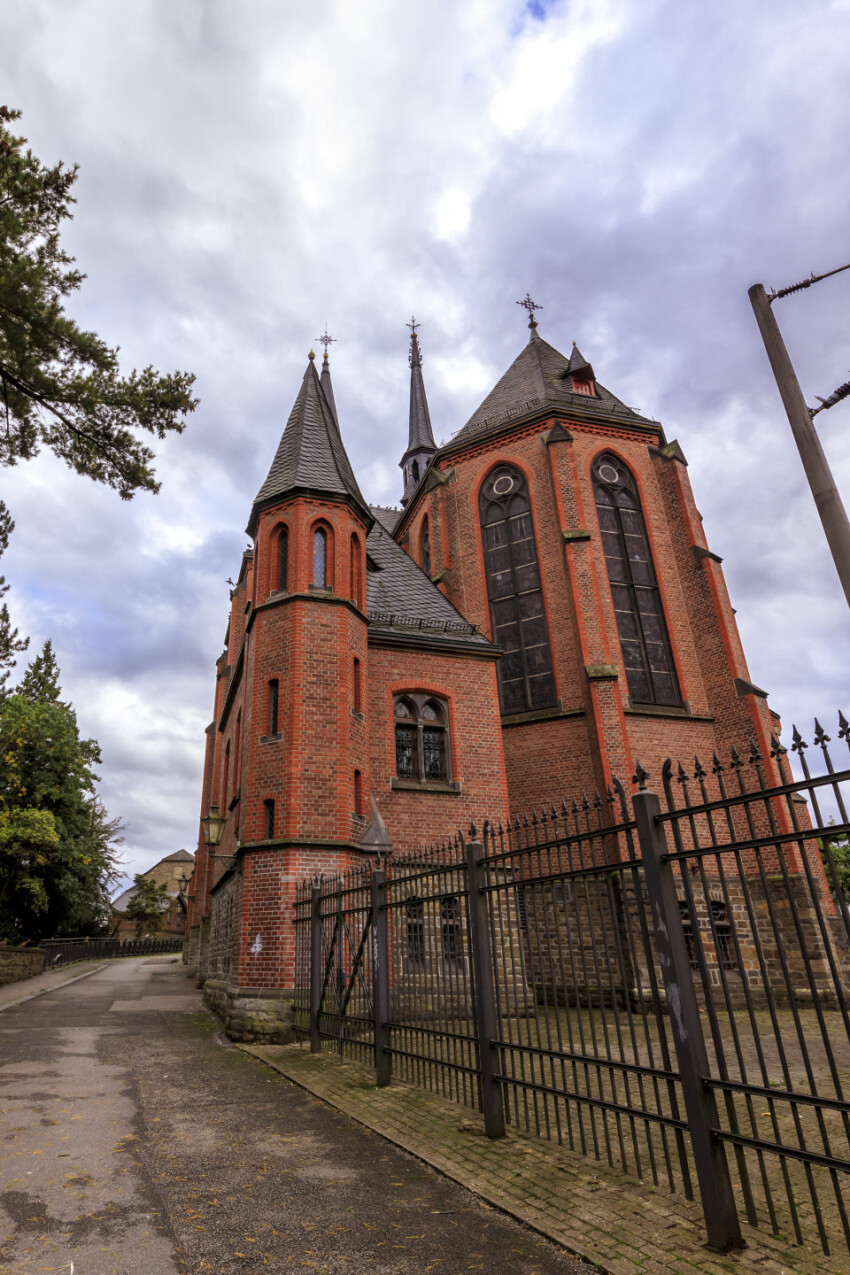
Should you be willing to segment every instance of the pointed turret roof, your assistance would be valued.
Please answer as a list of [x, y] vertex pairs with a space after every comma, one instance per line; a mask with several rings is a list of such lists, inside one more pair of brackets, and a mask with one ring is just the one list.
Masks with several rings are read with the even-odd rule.
[[370, 525], [372, 518], [358, 485], [342, 441], [334, 410], [328, 401], [315, 368], [315, 355], [311, 352], [302, 383], [267, 476], [254, 501], [247, 534], [253, 535], [259, 511], [296, 490], [348, 499], [356, 505]]
[[[560, 411], [573, 409], [582, 413], [602, 411], [624, 416], [646, 424], [650, 422], [625, 404], [595, 380], [592, 368], [575, 345], [569, 359], [540, 337], [534, 323], [528, 343], [467, 422], [452, 438], [457, 440], [498, 428], [513, 418], [518, 418], [550, 408]], [[598, 397], [593, 398], [572, 391], [572, 374], [581, 380], [593, 380]]]
[[338, 427], [338, 418], [330, 372], [328, 351], [326, 347], [323, 357], [321, 376], [320, 380], [321, 386], [335, 421]]
[[436, 450], [422, 372], [421, 355], [414, 321], [412, 329], [409, 357], [411, 372], [409, 424], [409, 438], [408, 447], [400, 463], [403, 464], [407, 456], [415, 452], [428, 452], [433, 454]]

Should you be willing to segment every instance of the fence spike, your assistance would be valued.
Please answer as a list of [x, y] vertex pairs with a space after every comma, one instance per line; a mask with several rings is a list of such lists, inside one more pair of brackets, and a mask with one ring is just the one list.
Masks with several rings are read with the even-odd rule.
[[712, 772], [716, 775], [721, 774], [725, 769], [718, 756], [716, 751], [713, 751], [712, 756]]
[[688, 780], [688, 776], [680, 760], [678, 764], [677, 773], [677, 781], [681, 784], [686, 784]]
[[695, 765], [694, 772], [694, 780], [702, 781], [707, 773], [700, 762], [699, 757], [695, 755], [694, 761]]
[[814, 723], [815, 728], [813, 738], [813, 742], [822, 748], [830, 741], [830, 737], [826, 733], [816, 717]]
[[575, 797], [573, 796], [571, 803], [571, 809], [570, 813], [574, 815], [574, 816], [578, 814], [578, 805]]
[[850, 722], [848, 722], [841, 710], [838, 711], [839, 725], [838, 738], [843, 739], [847, 739], [850, 745]]
[[731, 760], [730, 764], [731, 768], [737, 770], [741, 768], [743, 764], [742, 760], [734, 745], [731, 746]]
[[584, 790], [582, 793], [582, 811], [586, 812], [590, 809], [590, 805], [587, 794]]
[[792, 730], [792, 751], [803, 753], [801, 752], [808, 747], [797, 728], [794, 724]]
[[770, 742], [771, 746], [770, 751], [770, 756], [774, 758], [779, 758], [787, 754], [787, 750], [781, 743], [773, 731], [770, 736]]
[[762, 754], [761, 754], [755, 737], [751, 737], [749, 744], [749, 757], [748, 759], [750, 764], [756, 764], [762, 760]]

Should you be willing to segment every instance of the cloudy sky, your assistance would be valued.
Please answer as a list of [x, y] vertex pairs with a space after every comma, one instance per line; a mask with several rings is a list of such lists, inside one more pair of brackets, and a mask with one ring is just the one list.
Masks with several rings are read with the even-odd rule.
[[[457, 431], [526, 341], [525, 316], [514, 303], [529, 290], [542, 307], [540, 333], [564, 351], [575, 338], [606, 386], [663, 424], [684, 449], [711, 548], [721, 556], [752, 672], [788, 723], [821, 716], [829, 730], [846, 696], [850, 621], [748, 305], [750, 283], [778, 287], [850, 261], [849, 0], [531, 0], [327, 1], [319, 6], [276, 0], [5, 0], [0, 10], [0, 99], [25, 111], [21, 128], [42, 160], [80, 163], [76, 213], [64, 239], [88, 277], [69, 307], [75, 318], [121, 348], [124, 365], [193, 370], [201, 403], [184, 435], [158, 446], [161, 493], [125, 503], [47, 456], [4, 474], [4, 494], [18, 525], [4, 562], [14, 619], [36, 647], [51, 636], [83, 730], [103, 745], [102, 794], [111, 812], [127, 820], [126, 869], [129, 874], [196, 840], [203, 739], [228, 609], [227, 576], [236, 575], [250, 503], [265, 475], [314, 340], [328, 322], [342, 431], [363, 491], [372, 502], [397, 504], [407, 408], [407, 328], [411, 312], [420, 320], [425, 376], [438, 441]], [[775, 306], [808, 402], [848, 379], [850, 271]], [[823, 442], [846, 501], [850, 502], [850, 403], [817, 417]]]

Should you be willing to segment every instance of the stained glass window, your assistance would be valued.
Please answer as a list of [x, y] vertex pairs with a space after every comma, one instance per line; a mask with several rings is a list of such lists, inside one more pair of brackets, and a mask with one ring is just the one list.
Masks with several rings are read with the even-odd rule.
[[411, 694], [396, 698], [394, 705], [396, 772], [398, 778], [424, 782], [446, 782], [449, 778], [447, 739], [447, 711], [444, 703], [422, 694]]
[[501, 463], [490, 473], [481, 490], [479, 505], [493, 640], [502, 647], [504, 653], [498, 665], [502, 714], [507, 714], [555, 706], [556, 699], [548, 632], [527, 483], [519, 469]]
[[673, 706], [681, 705], [681, 697], [636, 484], [629, 469], [615, 456], [605, 453], [593, 464], [593, 476], [595, 499], [630, 697], [633, 702]]

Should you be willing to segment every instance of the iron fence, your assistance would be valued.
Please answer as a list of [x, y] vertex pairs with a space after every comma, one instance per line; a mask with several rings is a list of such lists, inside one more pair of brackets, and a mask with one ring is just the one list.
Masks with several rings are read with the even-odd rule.
[[[331, 1042], [341, 1055], [376, 1064], [379, 1085], [396, 1075], [482, 1112], [487, 1135], [498, 1136], [509, 1123], [665, 1189], [701, 1199], [711, 1246], [727, 1250], [741, 1245], [740, 1219], [824, 1249], [850, 1248], [846, 1195], [850, 1162], [850, 908], [841, 882], [850, 862], [850, 769], [835, 770], [826, 734], [817, 723], [813, 742], [821, 763], [813, 774], [804, 740], [793, 732], [800, 777], [793, 778], [786, 752], [774, 739], [768, 759], [754, 746], [724, 764], [714, 755], [710, 769], [664, 763], [658, 796], [639, 762], [631, 796], [618, 781], [607, 792], [455, 837], [421, 852], [301, 885], [296, 900], [295, 1034], [317, 1051]], [[850, 745], [850, 728], [840, 714], [838, 738]]]
[[182, 952], [184, 941], [180, 936], [156, 939], [143, 939], [93, 938], [44, 940], [39, 945], [45, 953], [45, 968], [82, 960], [101, 959]]

